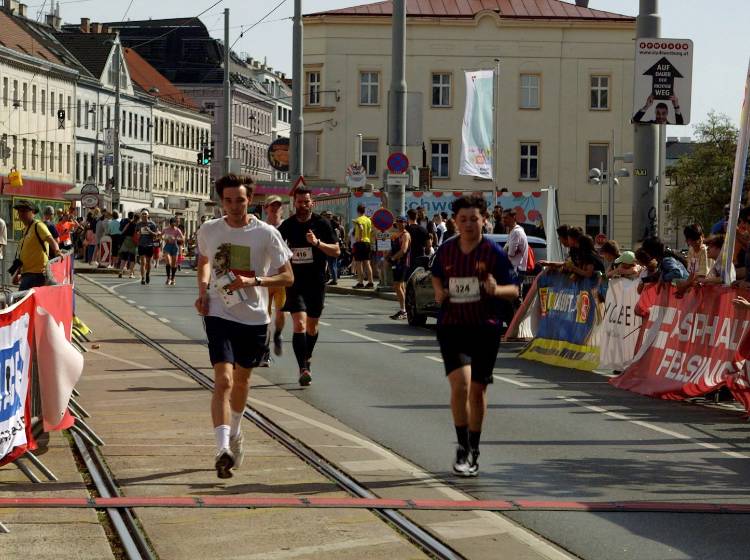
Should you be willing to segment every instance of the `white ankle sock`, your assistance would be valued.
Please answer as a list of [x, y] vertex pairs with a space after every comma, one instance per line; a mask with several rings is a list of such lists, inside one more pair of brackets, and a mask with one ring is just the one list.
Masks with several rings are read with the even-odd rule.
[[240, 426], [243, 415], [243, 412], [236, 412], [232, 410], [231, 413], [231, 422], [230, 437], [235, 437], [239, 435], [240, 431]]
[[229, 448], [229, 442], [230, 426], [226, 425], [221, 425], [216, 427], [215, 428], [215, 434], [217, 449], [218, 451]]

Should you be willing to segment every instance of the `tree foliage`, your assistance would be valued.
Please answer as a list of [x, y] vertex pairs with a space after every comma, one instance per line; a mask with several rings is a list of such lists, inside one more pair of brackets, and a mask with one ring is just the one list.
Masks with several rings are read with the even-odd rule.
[[666, 197], [666, 202], [670, 204], [669, 218], [673, 226], [677, 227], [692, 223], [700, 223], [706, 232], [722, 215], [723, 206], [730, 201], [738, 130], [732, 124], [726, 115], [710, 112], [706, 121], [697, 125], [695, 131], [697, 137], [692, 153], [681, 156], [676, 164], [666, 170], [672, 185]]

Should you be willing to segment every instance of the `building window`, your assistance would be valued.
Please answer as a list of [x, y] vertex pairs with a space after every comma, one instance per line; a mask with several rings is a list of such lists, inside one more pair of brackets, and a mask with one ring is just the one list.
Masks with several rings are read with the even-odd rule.
[[365, 170], [368, 177], [374, 177], [378, 176], [378, 167], [377, 163], [378, 151], [378, 140], [375, 139], [362, 140], [362, 159], [361, 163]]
[[111, 114], [111, 107], [107, 107], [107, 115], [106, 128], [110, 128], [112, 127]]
[[364, 72], [360, 72], [360, 105], [378, 105], [379, 101], [379, 72], [366, 71]]
[[24, 111], [28, 111], [28, 84], [24, 82], [22, 85], [22, 106]]
[[81, 154], [80, 152], [76, 152], [75, 163], [75, 181], [78, 182], [82, 181], [83, 178], [81, 174]]
[[321, 101], [320, 97], [321, 87], [321, 72], [316, 71], [306, 73], [307, 83], [307, 99], [308, 105], [320, 105]]
[[432, 107], [451, 107], [451, 73], [432, 73]]
[[87, 129], [89, 128], [89, 116], [90, 112], [89, 103], [87, 100], [84, 105], [84, 128]]
[[58, 143], [58, 171], [61, 175], [63, 172], [63, 156], [62, 143]]
[[535, 74], [521, 74], [520, 81], [521, 93], [520, 107], [524, 109], [540, 109], [540, 76]]
[[55, 155], [55, 146], [54, 142], [49, 142], [49, 149], [50, 147], [49, 156], [49, 172], [54, 173], [55, 169], [54, 165]]
[[22, 139], [22, 151], [21, 166], [24, 170], [25, 169], [27, 168], [27, 139], [23, 138], [25, 139]]
[[14, 107], [18, 107], [20, 103], [18, 89], [18, 82], [17, 80], [13, 80], [13, 94], [12, 98], [13, 104]]
[[589, 143], [588, 169], [585, 170], [587, 178], [590, 169], [596, 168], [601, 170], [602, 172], [606, 172], [608, 167], [608, 153], [609, 145], [606, 143]]
[[592, 237], [596, 237], [600, 232], [607, 232], [608, 219], [607, 221], [608, 216], [606, 215], [603, 216], [603, 226], [600, 230], [600, 225], [599, 223], [600, 219], [600, 215], [585, 215], [585, 230], [586, 234]]
[[96, 131], [97, 129], [97, 111], [96, 106], [97, 105], [93, 104], [90, 110], [92, 122], [92, 129]]
[[77, 100], [76, 109], [76, 126], [79, 127], [81, 126], [81, 111], [82, 113], [81, 106], [81, 99]]
[[431, 142], [431, 151], [432, 173], [434, 178], [449, 178], [450, 146], [448, 142]]
[[609, 86], [609, 76], [591, 76], [591, 81], [590, 108], [594, 110], [605, 110], [609, 109], [609, 102], [608, 98]]
[[67, 144], [66, 149], [66, 172], [69, 176], [71, 172], [71, 146]]
[[53, 91], [50, 91], [50, 115], [54, 117], [55, 115], [55, 95]]
[[36, 113], [37, 109], [37, 87], [36, 85], [32, 85], [32, 89], [31, 104], [32, 113]]
[[[66, 112], [67, 120], [70, 121], [72, 120], [72, 113], [73, 107], [72, 100], [71, 96], [68, 96], [67, 99]], [[60, 104], [62, 105], [63, 96], [64, 95], [60, 94]]]
[[3, 105], [7, 107], [9, 102], [9, 81], [7, 77], [3, 77], [3, 89], [2, 93], [3, 101]]
[[539, 143], [522, 143], [520, 146], [520, 180], [538, 180], [538, 169], [539, 147]]
[[31, 141], [31, 168], [32, 170], [36, 170], [37, 157], [37, 141], [33, 138]]
[[40, 111], [42, 115], [46, 115], [46, 109], [47, 105], [46, 100], [46, 90], [42, 89], [41, 91], [40, 98], [41, 104]]
[[40, 164], [41, 171], [46, 171], [46, 142], [44, 141], [40, 141]]

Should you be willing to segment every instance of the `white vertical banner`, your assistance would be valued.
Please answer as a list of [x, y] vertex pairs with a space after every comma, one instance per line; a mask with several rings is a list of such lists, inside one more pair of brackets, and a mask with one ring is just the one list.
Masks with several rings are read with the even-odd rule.
[[597, 328], [601, 336], [599, 343], [601, 349], [599, 369], [623, 371], [633, 359], [642, 319], [634, 313], [639, 299], [638, 288], [640, 279], [614, 278], [609, 281], [606, 296], [603, 321]]
[[494, 179], [493, 130], [494, 70], [483, 70], [479, 71], [465, 72], [466, 90], [466, 102], [462, 130], [462, 144], [459, 171], [459, 175], [475, 176], [490, 180]]
[[740, 119], [740, 124], [734, 168], [729, 220], [727, 224], [725, 241], [719, 259], [722, 264], [722, 275], [724, 284], [731, 284], [735, 279], [734, 271], [731, 265], [736, 238], [736, 230], [740, 205], [742, 200], [743, 188], [748, 155], [748, 148], [750, 144], [750, 61], [746, 77], [744, 97]]

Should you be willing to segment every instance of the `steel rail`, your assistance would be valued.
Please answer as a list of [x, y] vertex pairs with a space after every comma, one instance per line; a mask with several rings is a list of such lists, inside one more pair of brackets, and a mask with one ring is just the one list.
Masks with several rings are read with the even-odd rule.
[[[109, 517], [129, 560], [157, 560], [133, 514], [129, 508], [105, 508], [106, 513]], [[100, 496], [104, 498], [115, 498], [120, 496], [117, 485], [108, 469], [101, 459], [95, 447], [85, 440], [75, 432], [71, 432], [76, 447], [79, 452], [97, 490]]]
[[[349, 493], [359, 498], [377, 499], [377, 496], [346, 473], [332, 464], [312, 449], [256, 410], [247, 404], [243, 415], [263, 431]], [[398, 531], [423, 550], [436, 558], [448, 560], [459, 560], [465, 558], [398, 511], [390, 509], [371, 509], [372, 512], [396, 527]], [[152, 340], [144, 333], [119, 317], [89, 295], [75, 289], [76, 294], [105, 314], [112, 321], [132, 334], [143, 343], [160, 353], [167, 360], [206, 389], [213, 391], [214, 382], [203, 373], [159, 343]]]

